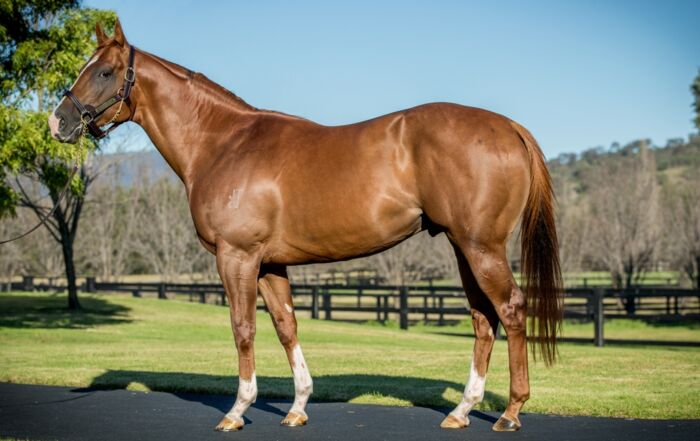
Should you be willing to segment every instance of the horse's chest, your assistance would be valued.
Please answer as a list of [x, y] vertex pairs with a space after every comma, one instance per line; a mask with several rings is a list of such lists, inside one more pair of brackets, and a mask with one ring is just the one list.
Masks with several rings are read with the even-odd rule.
[[210, 243], [224, 241], [232, 245], [246, 246], [264, 241], [271, 233], [275, 219], [275, 198], [270, 196], [267, 192], [256, 186], [230, 185], [204, 186], [199, 189], [194, 189], [190, 196], [190, 207], [195, 228], [202, 239]]

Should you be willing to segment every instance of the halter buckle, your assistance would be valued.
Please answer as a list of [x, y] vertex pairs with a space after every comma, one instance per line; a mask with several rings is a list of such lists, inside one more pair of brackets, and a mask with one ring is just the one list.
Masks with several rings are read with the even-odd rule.
[[89, 124], [93, 121], [94, 117], [93, 116], [90, 112], [86, 111], [82, 114], [81, 115], [81, 121], [84, 125], [88, 125]]
[[124, 78], [126, 82], [133, 83], [135, 80], [135, 71], [133, 67], [129, 66], [125, 72]]

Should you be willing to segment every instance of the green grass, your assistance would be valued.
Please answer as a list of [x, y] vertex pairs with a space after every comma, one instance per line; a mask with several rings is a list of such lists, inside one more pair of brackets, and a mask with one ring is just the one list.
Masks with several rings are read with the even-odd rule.
[[[75, 314], [64, 311], [65, 295], [31, 294], [1, 294], [0, 299], [0, 381], [22, 383], [235, 394], [237, 367], [227, 308], [210, 305], [121, 296], [82, 296], [87, 311]], [[314, 400], [332, 400], [379, 404], [451, 407], [459, 401], [468, 372], [473, 340], [456, 334], [466, 332], [468, 324], [449, 327], [416, 326], [406, 333], [389, 326], [319, 321], [299, 319], [301, 342], [314, 379]], [[646, 418], [700, 418], [700, 348], [622, 346], [596, 348], [591, 345], [563, 343], [560, 347], [561, 361], [549, 370], [540, 363], [531, 364], [530, 376], [532, 392], [524, 411], [574, 415], [595, 415]], [[257, 377], [261, 397], [293, 397], [290, 369], [267, 316], [259, 313], [256, 343]], [[496, 341], [487, 382], [487, 394], [481, 410], [502, 410], [507, 400], [508, 378], [506, 342]], [[627, 328], [624, 323], [613, 322], [610, 329], [639, 336], [663, 333], [671, 339], [700, 339], [700, 330], [693, 325], [664, 328], [637, 323]], [[565, 332], [580, 325], [569, 325]]]

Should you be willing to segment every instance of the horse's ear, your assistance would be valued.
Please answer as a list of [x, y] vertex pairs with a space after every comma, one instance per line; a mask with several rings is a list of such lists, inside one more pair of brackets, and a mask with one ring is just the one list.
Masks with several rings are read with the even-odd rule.
[[122, 27], [118, 18], [117, 18], [115, 23], [114, 34], [114, 40], [122, 46], [124, 46], [126, 42], [126, 39], [123, 32]]
[[96, 23], [96, 30], [95, 28], [96, 33], [96, 37], [98, 45], [100, 45], [105, 42], [108, 38], [107, 36], [102, 29], [101, 25], [98, 23]]

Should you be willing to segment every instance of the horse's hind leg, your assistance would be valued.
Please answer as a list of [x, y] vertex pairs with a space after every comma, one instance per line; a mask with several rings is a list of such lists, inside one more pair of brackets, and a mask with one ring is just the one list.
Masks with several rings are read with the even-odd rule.
[[492, 304], [507, 334], [510, 375], [510, 393], [509, 402], [505, 411], [492, 428], [496, 431], [514, 431], [519, 429], [521, 425], [518, 416], [523, 405], [529, 397], [528, 361], [527, 356], [526, 333], [526, 300], [522, 292], [517, 286], [507, 261], [504, 242], [481, 242], [477, 240], [463, 241], [460, 247], [468, 261], [469, 265], [478, 284]]
[[295, 389], [295, 400], [288, 414], [280, 424], [288, 426], [295, 426], [307, 424], [308, 417], [305, 411], [305, 407], [312, 392], [312, 380], [297, 338], [297, 324], [294, 312], [290, 286], [285, 266], [271, 266], [262, 268], [258, 285], [271, 317], [280, 341], [286, 352], [293, 374]]
[[498, 317], [492, 305], [479, 286], [461, 250], [455, 247], [455, 252], [457, 259], [463, 286], [470, 304], [473, 328], [476, 336], [470, 372], [461, 402], [441, 423], [441, 428], [462, 428], [469, 425], [468, 414], [472, 408], [483, 400], [485, 384], [485, 379], [495, 338], [494, 333], [498, 324]]

